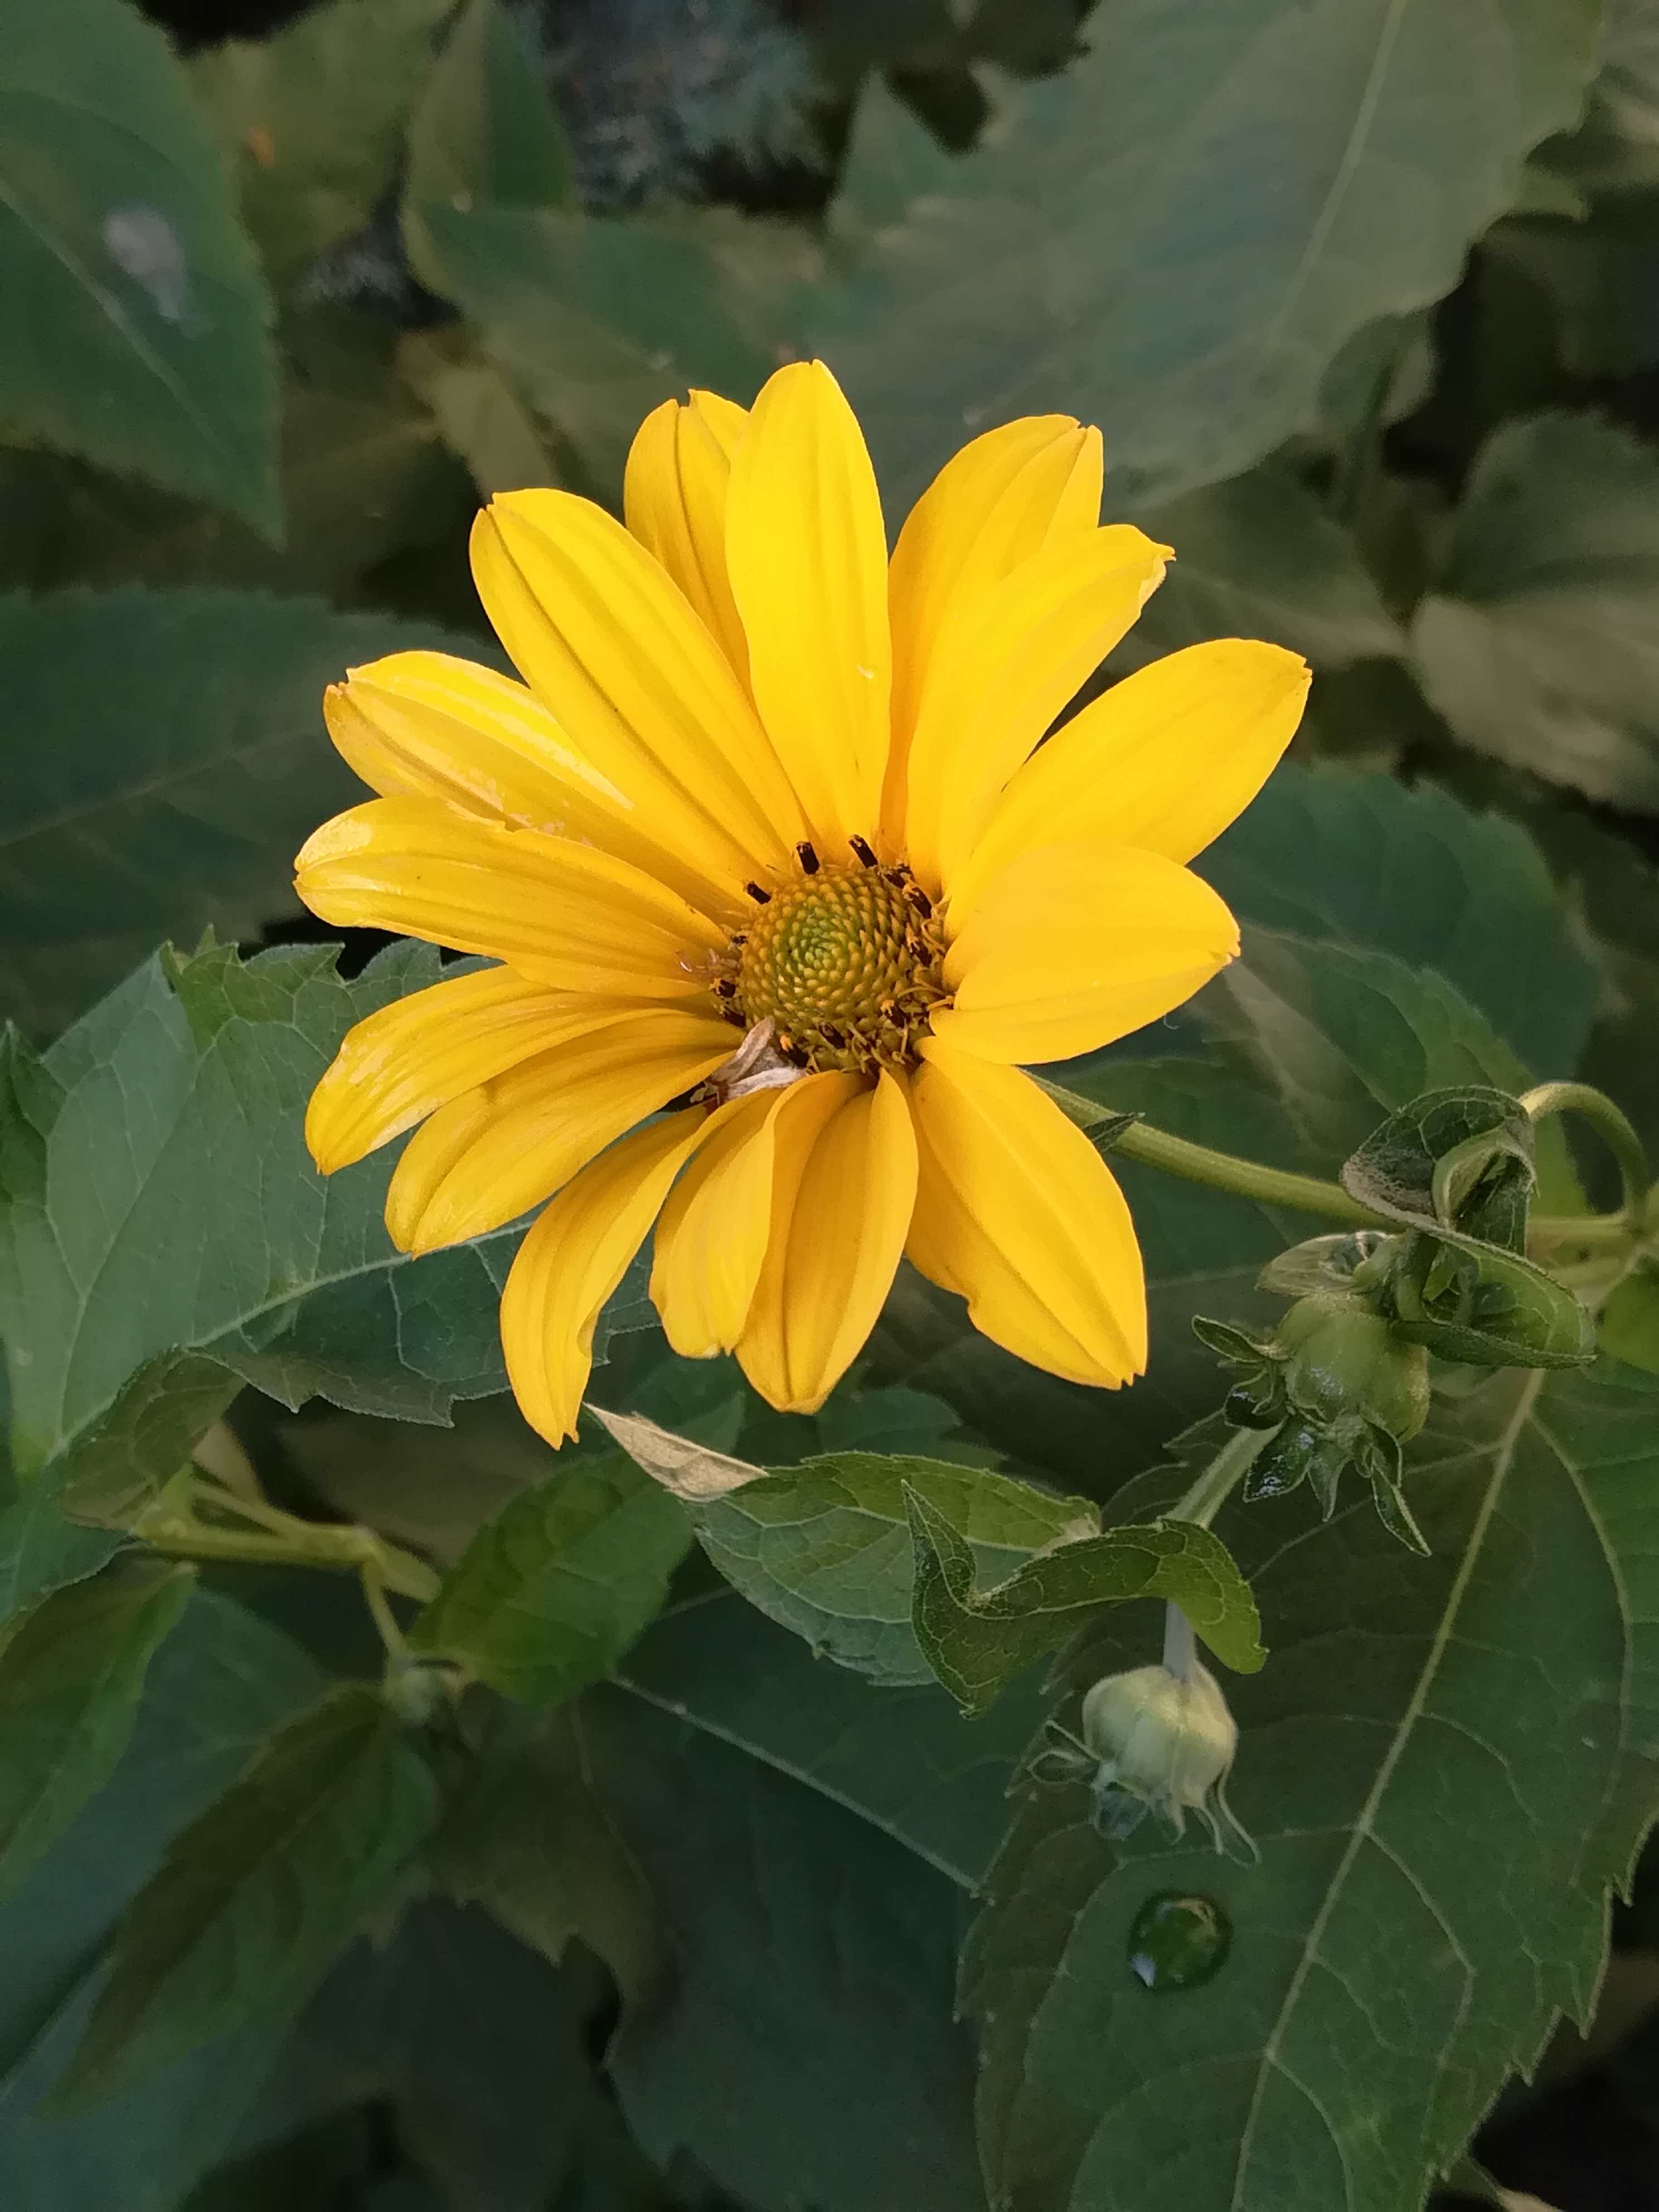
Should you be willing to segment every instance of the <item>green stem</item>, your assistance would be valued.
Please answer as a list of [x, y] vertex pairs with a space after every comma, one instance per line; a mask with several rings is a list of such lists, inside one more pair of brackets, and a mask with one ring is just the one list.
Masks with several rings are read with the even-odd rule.
[[[362, 1527], [306, 1522], [267, 1507], [248, 1516], [264, 1524], [255, 1528], [227, 1528], [203, 1521], [164, 1498], [143, 1510], [131, 1525], [132, 1534], [163, 1555], [203, 1560], [278, 1565], [297, 1565], [363, 1575], [366, 1570], [375, 1572], [386, 1588], [423, 1603], [435, 1595], [438, 1577], [423, 1562]], [[209, 1492], [216, 1507], [227, 1504], [216, 1492]], [[240, 1510], [246, 1501], [230, 1501]]]
[[1519, 1103], [1534, 1121], [1550, 1115], [1576, 1111], [1594, 1124], [1614, 1156], [1621, 1179], [1624, 1203], [1619, 1220], [1632, 1239], [1644, 1233], [1651, 1177], [1643, 1142], [1627, 1117], [1606, 1095], [1588, 1084], [1568, 1080], [1545, 1084], [1524, 1094]]
[[1323, 1217], [1349, 1226], [1395, 1226], [1352, 1198], [1336, 1183], [1310, 1176], [1277, 1169], [1184, 1139], [1139, 1120], [1125, 1129], [1111, 1149], [1117, 1153], [1197, 1183], [1268, 1204], [1278, 1204]]
[[[1266, 1204], [1284, 1206], [1350, 1227], [1370, 1226], [1398, 1232], [1402, 1224], [1370, 1210], [1333, 1181], [1273, 1168], [1185, 1139], [1138, 1120], [1119, 1135], [1111, 1150], [1146, 1165], [1198, 1184]], [[1558, 1248], [1592, 1249], [1626, 1242], [1632, 1233], [1632, 1215], [1627, 1207], [1616, 1214], [1544, 1217], [1533, 1220], [1528, 1236], [1534, 1247], [1546, 1251]], [[1625, 1118], [1597, 1093], [1591, 1094], [1622, 1122]], [[1577, 1091], [1583, 1086], [1563, 1085], [1546, 1086], [1550, 1091]], [[1607, 1120], [1598, 1121], [1613, 1141]]]
[[1208, 1528], [1216, 1512], [1278, 1430], [1243, 1428], [1233, 1431], [1184, 1495], [1161, 1517], [1185, 1521]]

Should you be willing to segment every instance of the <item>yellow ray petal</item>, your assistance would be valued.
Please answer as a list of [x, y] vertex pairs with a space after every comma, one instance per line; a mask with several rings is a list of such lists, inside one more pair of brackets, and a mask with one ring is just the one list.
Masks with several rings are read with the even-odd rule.
[[947, 608], [958, 595], [968, 599], [993, 586], [1047, 544], [1091, 534], [1097, 526], [1103, 471], [1101, 434], [1062, 415], [1023, 418], [985, 433], [961, 449], [938, 475], [908, 517], [893, 552], [889, 586], [893, 645], [892, 749], [888, 767], [883, 817], [890, 844], [896, 849], [903, 836], [904, 765], [929, 665]]
[[525, 981], [508, 968], [493, 968], [445, 981], [381, 1008], [353, 1028], [310, 1098], [305, 1127], [307, 1145], [320, 1171], [328, 1174], [355, 1162], [470, 1089], [629, 1010], [623, 1005], [581, 994], [557, 993]]
[[853, 1077], [818, 1076], [807, 1097], [805, 1083], [787, 1091], [776, 1115], [772, 1233], [737, 1357], [752, 1387], [781, 1411], [817, 1410], [860, 1349], [880, 1313], [904, 1248], [916, 1188], [916, 1143], [904, 1085], [885, 1071], [873, 1086]]
[[556, 988], [660, 998], [691, 996], [708, 989], [707, 960], [726, 940], [710, 920], [640, 870], [595, 848], [482, 821], [429, 799], [396, 798], [370, 801], [324, 824], [296, 859], [296, 890], [310, 910], [336, 925], [379, 927], [509, 962], [524, 975]]
[[1020, 855], [990, 882], [953, 934], [944, 971], [955, 1003], [933, 1017], [934, 1033], [990, 1060], [1023, 1063], [1048, 1061], [1095, 1049], [1152, 1021], [1186, 1000], [1238, 952], [1237, 923], [1217, 894], [1188, 870], [1159, 854], [1131, 848], [1065, 843], [1036, 847]]
[[962, 912], [1000, 870], [1019, 854], [1056, 838], [1139, 847], [1184, 862], [1203, 849], [1251, 802], [1275, 766], [1299, 723], [1311, 678], [1301, 657], [1267, 642], [1222, 640], [1195, 645], [1148, 665], [1093, 702], [1045, 744], [1015, 775], [952, 881], [952, 906]]
[[665, 1204], [658, 1225], [650, 1290], [670, 1345], [682, 1357], [704, 1358], [732, 1348], [744, 1331], [766, 1252], [772, 1215], [775, 1114], [786, 1092], [775, 1090], [731, 1101], [731, 1116], [699, 1151]]
[[667, 1116], [627, 1136], [589, 1164], [556, 1196], [526, 1235], [514, 1259], [503, 1292], [500, 1320], [504, 1359], [515, 1398], [526, 1420], [552, 1445], [575, 1435], [578, 1411], [590, 1375], [594, 1324], [647, 1233], [679, 1170], [728, 1109], [709, 1116], [700, 1107]]
[[708, 1075], [730, 1054], [732, 1030], [717, 1018], [659, 1008], [621, 1015], [601, 1028], [514, 1066], [441, 1108], [411, 1137], [393, 1173], [386, 1206], [387, 1231], [400, 1249], [422, 1252], [489, 1232], [543, 1201], [618, 1136]]
[[971, 848], [1004, 786], [1082, 684], [1133, 622], [1163, 574], [1168, 553], [1131, 526], [1114, 526], [1051, 545], [1029, 559], [992, 590], [951, 604], [933, 653], [909, 755], [906, 819], [908, 858], [929, 890], [949, 888], [953, 870]]
[[816, 362], [791, 364], [775, 373], [761, 391], [733, 459], [726, 516], [726, 553], [732, 590], [747, 637], [754, 698], [823, 852], [841, 860], [849, 836], [875, 834], [888, 744], [890, 655], [886, 597], [886, 545], [875, 478], [857, 422], [829, 369]]
[[980, 1061], [931, 1038], [912, 1088], [919, 1153], [918, 1193], [907, 1254], [923, 1273], [968, 1301], [969, 1317], [983, 1334], [1023, 1359], [1078, 1382], [1114, 1388], [1146, 1370], [1147, 1331], [1144, 1272], [1132, 1220], [1118, 1185], [1086, 1138], [1020, 1071]]
[[325, 694], [325, 715], [335, 746], [361, 777], [383, 796], [416, 795], [441, 799], [469, 812], [599, 846], [666, 882], [704, 911], [731, 913], [742, 899], [643, 833], [634, 803], [578, 751], [559, 724], [525, 685], [463, 659], [436, 653], [409, 651], [357, 669]]
[[793, 793], [751, 705], [719, 646], [665, 570], [627, 530], [592, 503], [561, 490], [532, 490], [498, 495], [476, 521], [471, 545], [475, 580], [489, 617], [520, 672], [586, 757], [637, 805], [647, 833], [737, 886], [758, 868], [775, 866], [800, 833]]
[[688, 404], [670, 398], [647, 417], [633, 441], [625, 471], [624, 512], [628, 528], [668, 573], [719, 642], [737, 674], [747, 684], [748, 647], [726, 571], [724, 532], [732, 455], [748, 417], [746, 410], [711, 393], [693, 390]]

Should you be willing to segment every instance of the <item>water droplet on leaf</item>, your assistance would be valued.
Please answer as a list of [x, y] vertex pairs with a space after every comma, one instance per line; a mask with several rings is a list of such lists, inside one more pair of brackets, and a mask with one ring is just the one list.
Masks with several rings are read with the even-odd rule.
[[1132, 1972], [1152, 1990], [1158, 1993], [1198, 1987], [1218, 1973], [1231, 1947], [1232, 1923], [1217, 1903], [1201, 1895], [1164, 1891], [1148, 1898], [1137, 1912], [1129, 1929], [1128, 1960]]

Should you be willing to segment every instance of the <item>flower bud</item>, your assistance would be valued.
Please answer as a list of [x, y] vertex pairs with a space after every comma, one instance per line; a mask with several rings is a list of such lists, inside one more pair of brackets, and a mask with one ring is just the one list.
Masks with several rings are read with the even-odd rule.
[[1428, 1357], [1422, 1346], [1404, 1341], [1360, 1293], [1332, 1290], [1315, 1291], [1300, 1298], [1285, 1316], [1276, 1333], [1275, 1348], [1284, 1358], [1283, 1382], [1290, 1404], [1316, 1426], [1333, 1426], [1355, 1417], [1403, 1443], [1418, 1434], [1426, 1419], [1430, 1405]]
[[1183, 1674], [1152, 1664], [1100, 1680], [1084, 1696], [1081, 1721], [1083, 1747], [1096, 1763], [1092, 1785], [1096, 1825], [1105, 1835], [1127, 1835], [1150, 1808], [1179, 1837], [1189, 1810], [1205, 1819], [1218, 1849], [1224, 1848], [1224, 1833], [1249, 1844], [1225, 1804], [1224, 1786], [1237, 1747], [1238, 1730], [1219, 1686], [1202, 1664], [1193, 1658]]

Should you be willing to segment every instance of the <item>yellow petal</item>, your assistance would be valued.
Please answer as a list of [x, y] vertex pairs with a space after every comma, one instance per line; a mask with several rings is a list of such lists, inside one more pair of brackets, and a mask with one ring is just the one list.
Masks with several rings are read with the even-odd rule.
[[484, 822], [427, 799], [396, 798], [369, 801], [323, 825], [305, 845], [296, 860], [296, 890], [312, 911], [336, 925], [375, 927], [508, 962], [526, 976], [556, 988], [659, 998], [691, 996], [708, 989], [707, 961], [725, 942], [721, 931], [674, 892], [627, 863], [595, 848]]
[[628, 528], [668, 573], [720, 645], [735, 672], [747, 682], [748, 647], [726, 571], [725, 528], [732, 455], [747, 420], [746, 410], [714, 394], [693, 390], [688, 404], [670, 398], [647, 417], [632, 443], [625, 473], [624, 512]]
[[576, 1433], [577, 1415], [591, 1370], [592, 1336], [597, 1320], [645, 1237], [681, 1167], [719, 1118], [697, 1108], [665, 1117], [620, 1140], [565, 1186], [531, 1228], [516, 1255], [504, 1287], [500, 1319], [504, 1359], [515, 1398], [527, 1422], [554, 1446]]
[[929, 890], [947, 889], [1004, 787], [1088, 676], [1127, 630], [1163, 575], [1168, 552], [1130, 526], [1114, 526], [1051, 545], [1026, 561], [991, 591], [952, 601], [931, 656], [908, 766], [907, 839], [909, 860]]
[[944, 972], [955, 1002], [933, 1018], [934, 1033], [992, 1060], [1038, 1064], [1093, 1050], [1158, 1018], [1188, 999], [1238, 952], [1238, 926], [1218, 896], [1188, 869], [1158, 854], [1131, 848], [1058, 843], [1030, 848], [994, 877], [960, 924], [955, 922]]
[[1101, 434], [1065, 416], [1022, 418], [981, 434], [963, 447], [943, 469], [909, 514], [894, 550], [889, 584], [893, 646], [892, 744], [883, 811], [890, 844], [902, 843], [905, 761], [929, 666], [947, 608], [957, 597], [973, 598], [996, 584], [1047, 544], [1091, 534], [1097, 526], [1103, 471]]
[[344, 684], [331, 686], [325, 696], [325, 716], [335, 746], [360, 776], [380, 794], [437, 798], [471, 812], [601, 847], [670, 884], [705, 912], [728, 913], [743, 902], [642, 831], [634, 804], [579, 752], [556, 720], [526, 686], [477, 665], [437, 653], [409, 651], [352, 671]]
[[1077, 1382], [1114, 1388], [1146, 1370], [1147, 1331], [1144, 1271], [1132, 1221], [1120, 1188], [1086, 1138], [1023, 1073], [973, 1059], [930, 1038], [912, 1089], [919, 1152], [919, 1182], [908, 1256], [929, 1279], [967, 1300], [970, 1320], [983, 1334], [1018, 1357]]
[[520, 672], [588, 759], [635, 802], [647, 833], [738, 888], [757, 869], [777, 866], [801, 832], [792, 791], [750, 702], [719, 646], [666, 573], [627, 529], [592, 503], [561, 490], [530, 490], [498, 495], [474, 525], [473, 574], [487, 612]]
[[733, 460], [726, 515], [726, 553], [732, 586], [747, 637], [753, 696], [823, 850], [840, 861], [850, 836], [874, 836], [888, 745], [890, 653], [886, 597], [886, 544], [874, 474], [856, 420], [829, 369], [816, 362], [792, 364], [775, 373], [760, 392]]
[[812, 1412], [821, 1405], [862, 1346], [879, 1315], [904, 1248], [916, 1189], [916, 1142], [904, 1085], [885, 1071], [874, 1086], [852, 1077], [822, 1076], [787, 1091], [776, 1116], [772, 1233], [737, 1357], [751, 1385], [779, 1410]]
[[307, 1143], [319, 1170], [326, 1175], [355, 1162], [470, 1089], [627, 1011], [617, 1004], [582, 994], [560, 994], [525, 981], [508, 968], [494, 968], [445, 981], [381, 1008], [353, 1028], [311, 1097], [305, 1124]]
[[602, 1027], [513, 1067], [440, 1109], [410, 1139], [394, 1171], [386, 1200], [386, 1226], [394, 1243], [405, 1251], [425, 1251], [490, 1232], [543, 1201], [618, 1136], [708, 1075], [730, 1054], [732, 1030], [717, 1018], [660, 1007], [620, 1015]]
[[1248, 806], [1272, 772], [1298, 725], [1311, 678], [1301, 657], [1265, 641], [1222, 640], [1198, 644], [1151, 663], [1093, 702], [1038, 750], [1014, 776], [952, 883], [952, 904], [960, 911], [1010, 860], [1054, 838], [1139, 847], [1184, 862], [1200, 851]]
[[671, 1346], [683, 1357], [702, 1358], [733, 1348], [745, 1325], [765, 1255], [772, 1216], [775, 1115], [786, 1091], [772, 1091], [731, 1101], [732, 1115], [701, 1149], [672, 1192], [658, 1224], [650, 1291]]

